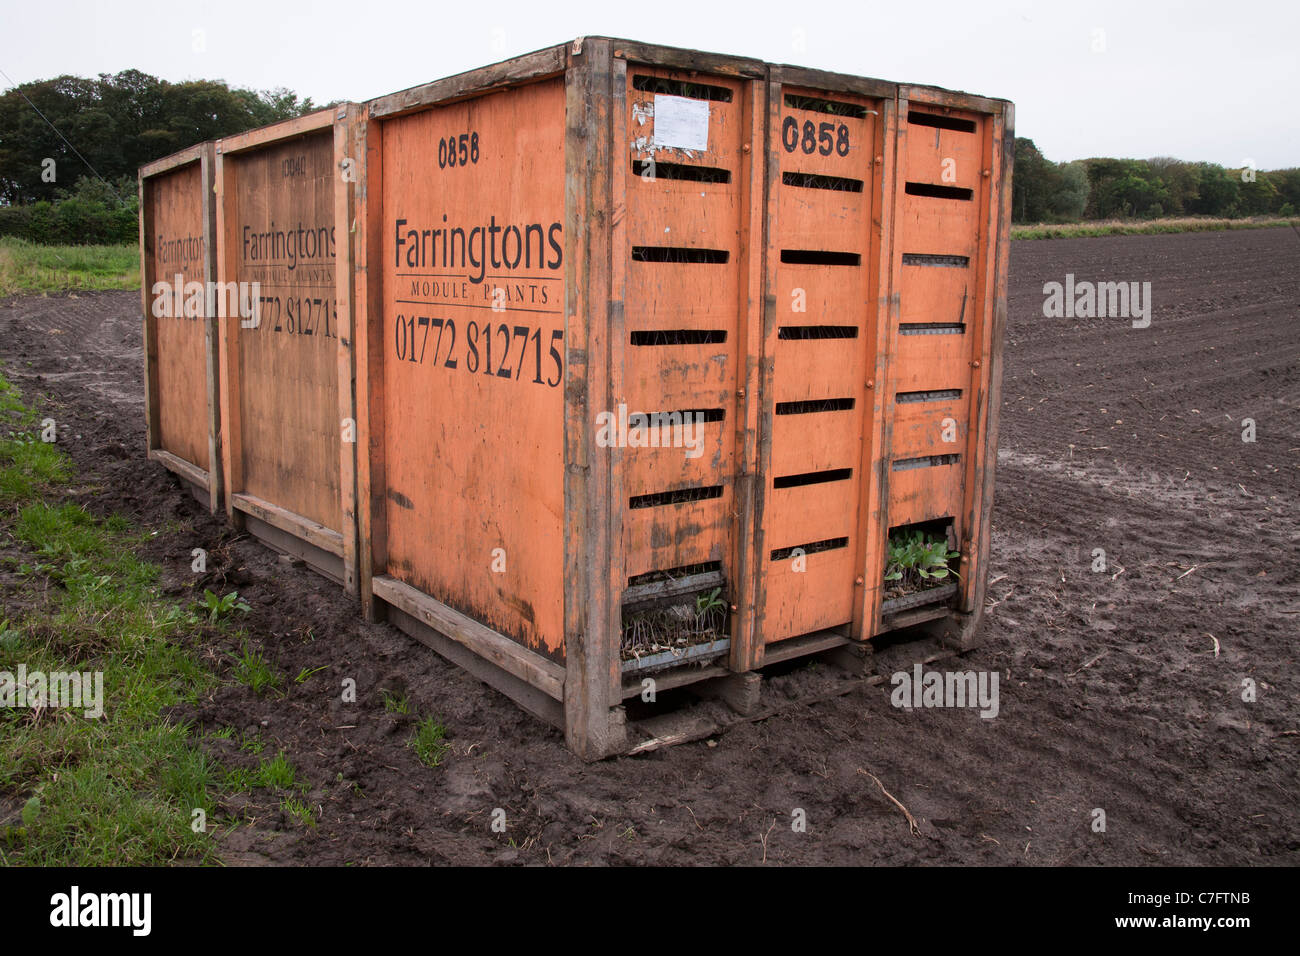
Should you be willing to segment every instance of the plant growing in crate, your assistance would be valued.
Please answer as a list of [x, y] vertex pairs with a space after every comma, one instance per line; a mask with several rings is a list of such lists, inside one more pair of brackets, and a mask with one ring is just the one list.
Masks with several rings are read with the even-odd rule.
[[727, 625], [728, 604], [722, 586], [696, 593], [694, 600], [657, 606], [624, 614], [622, 636], [620, 644], [621, 656], [625, 660], [670, 650], [681, 650], [691, 646], [720, 640], [728, 636]]
[[902, 594], [912, 593], [938, 586], [950, 575], [957, 577], [957, 572], [950, 567], [950, 560], [960, 557], [959, 552], [950, 550], [946, 538], [929, 536], [919, 529], [909, 532], [900, 532], [890, 536], [888, 558], [884, 578], [885, 582], [898, 582], [895, 586]]

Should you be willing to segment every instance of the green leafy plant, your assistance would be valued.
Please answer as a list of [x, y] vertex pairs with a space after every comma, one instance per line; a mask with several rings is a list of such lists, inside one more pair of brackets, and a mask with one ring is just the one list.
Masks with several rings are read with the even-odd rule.
[[884, 581], [897, 582], [906, 590], [919, 590], [934, 586], [950, 575], [957, 577], [958, 573], [949, 566], [951, 560], [960, 556], [959, 552], [949, 550], [945, 537], [931, 538], [921, 530], [892, 535], [889, 542], [889, 553]]
[[420, 761], [428, 767], [437, 767], [450, 749], [450, 745], [445, 742], [446, 728], [430, 715], [419, 722], [413, 735], [408, 744], [414, 748]]
[[223, 618], [228, 616], [236, 610], [246, 613], [252, 609], [248, 604], [240, 599], [237, 592], [232, 592], [224, 596], [219, 597], [210, 590], [205, 589], [203, 599], [199, 607], [207, 612], [209, 624], [214, 624]]

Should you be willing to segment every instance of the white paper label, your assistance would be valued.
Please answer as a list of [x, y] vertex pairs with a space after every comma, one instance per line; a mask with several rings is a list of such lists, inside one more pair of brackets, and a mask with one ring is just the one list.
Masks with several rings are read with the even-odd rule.
[[709, 101], [668, 95], [655, 94], [654, 132], [653, 144], [657, 148], [671, 148], [703, 152], [708, 150]]

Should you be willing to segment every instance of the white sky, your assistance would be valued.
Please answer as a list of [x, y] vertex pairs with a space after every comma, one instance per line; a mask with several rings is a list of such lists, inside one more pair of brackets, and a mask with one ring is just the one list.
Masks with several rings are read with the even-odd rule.
[[[1299, 166], [1300, 3], [1295, 0], [1244, 2], [985, 2], [836, 3], [822, 0], [734, 3], [668, 0], [476, 0], [388, 3], [377, 0], [233, 0], [98, 2], [90, 0], [0, 0], [0, 68], [17, 83], [68, 73], [87, 76], [133, 68], [173, 81], [204, 78], [257, 89], [285, 86], [320, 103], [335, 99], [363, 100], [584, 35], [607, 35], [908, 82], [929, 84], [1011, 99], [1017, 104], [1017, 133], [1032, 138], [1049, 158], [1059, 161], [1095, 156], [1149, 157], [1161, 154], [1240, 167], [1246, 159], [1263, 169]], [[200, 31], [206, 49], [195, 51], [195, 31]]]

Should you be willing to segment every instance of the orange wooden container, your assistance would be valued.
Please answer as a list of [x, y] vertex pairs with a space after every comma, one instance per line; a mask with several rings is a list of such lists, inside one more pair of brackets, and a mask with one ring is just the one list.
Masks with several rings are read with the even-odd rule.
[[216, 360], [217, 328], [207, 309], [205, 290], [215, 273], [214, 206], [211, 187], [214, 170], [214, 147], [206, 142], [142, 167], [139, 173], [141, 280], [148, 455], [182, 478], [196, 497], [215, 513], [223, 497], [219, 447], [219, 373]]
[[[593, 758], [627, 749], [623, 701], [641, 694], [647, 674], [662, 688], [751, 672], [773, 662], [851, 644], [910, 624], [949, 618], [968, 644], [979, 620], [986, 578], [1008, 248], [1012, 105], [1001, 100], [606, 38], [586, 38], [366, 103], [353, 127], [359, 176], [355, 216], [357, 571], [366, 612], [391, 620], [561, 728], [574, 751]], [[960, 554], [960, 584], [889, 601], [882, 581], [890, 530], [916, 526], [947, 535]], [[713, 623], [677, 655], [629, 650], [629, 627], [691, 613]], [[269, 450], [266, 467], [304, 460], [320, 475], [338, 450], [323, 441], [318, 446]], [[328, 527], [338, 502], [322, 488], [315, 513], [305, 499], [295, 510]], [[258, 386], [292, 404], [304, 395], [301, 381]], [[230, 493], [275, 500], [232, 476]], [[332, 386], [318, 376], [309, 381], [319, 398]]]
[[350, 316], [352, 285], [350, 226], [353, 180], [347, 160], [356, 108], [343, 105], [224, 139], [216, 143], [216, 276], [224, 291], [236, 290], [253, 314], [245, 315], [228, 305], [219, 320], [220, 418], [224, 481], [223, 505], [231, 519], [280, 551], [294, 554], [356, 594], [355, 449], [356, 434]]

